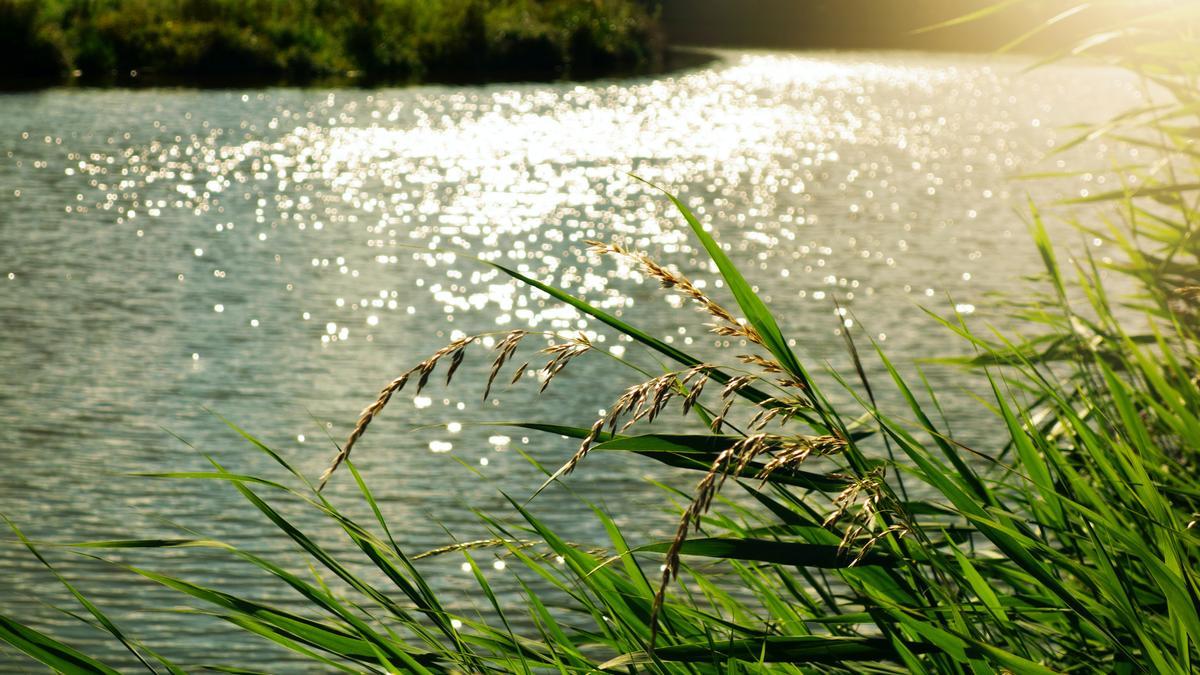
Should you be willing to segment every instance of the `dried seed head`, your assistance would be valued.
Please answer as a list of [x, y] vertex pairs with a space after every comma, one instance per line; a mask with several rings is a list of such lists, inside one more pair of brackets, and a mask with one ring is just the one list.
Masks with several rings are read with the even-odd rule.
[[860, 546], [858, 551], [849, 563], [850, 568], [856, 566], [864, 560], [872, 548], [881, 540], [890, 535], [894, 535], [898, 537], [906, 536], [912, 532], [911, 527], [905, 523], [897, 523], [886, 526], [881, 532], [873, 534], [864, 544]]
[[590, 351], [595, 348], [586, 334], [580, 333], [565, 342], [548, 346], [541, 352], [553, 356], [542, 369], [544, 378], [540, 390], [544, 391], [557, 374], [563, 370], [574, 358]]
[[[787, 389], [794, 389], [807, 390], [808, 386], [806, 383], [796, 379], [788, 377], [776, 379], [777, 384], [782, 388]], [[805, 407], [812, 408], [811, 403], [805, 402]]]
[[447, 384], [449, 384], [454, 372], [463, 358], [463, 351], [468, 345], [477, 340], [479, 336], [466, 336], [453, 341], [437, 351], [416, 367], [420, 374], [417, 387], [418, 392], [422, 390], [438, 364], [443, 358], [451, 357], [451, 365], [448, 371]]
[[691, 370], [687, 376], [681, 381], [681, 385], [686, 388], [690, 387], [683, 401], [682, 412], [685, 416], [697, 402], [702, 394], [705, 386], [709, 380], [709, 369], [704, 366], [697, 366]]
[[709, 509], [713, 500], [730, 473], [741, 473], [750, 462], [769, 447], [767, 436], [761, 434], [743, 438], [718, 454], [705, 476], [697, 483], [692, 501], [682, 515], [673, 540], [666, 554], [660, 583], [653, 602], [650, 623], [651, 630], [650, 645], [652, 649], [659, 629], [657, 619], [665, 598], [665, 593], [672, 580], [677, 577], [680, 561], [680, 552], [690, 530], [699, 528], [703, 516]]
[[761, 337], [753, 327], [736, 320], [732, 323], [718, 324], [711, 325], [711, 332], [724, 337], [743, 338], [751, 341], [757, 344], [763, 345]]
[[851, 519], [845, 531], [839, 549], [847, 551], [866, 534], [866, 539], [851, 562], [851, 566], [858, 564], [878, 541], [889, 535], [904, 536], [912, 532], [912, 526], [902, 508], [888, 494], [883, 483], [884, 467], [877, 467], [852, 483], [834, 499], [835, 510], [823, 523], [827, 527], [841, 521], [857, 503], [858, 509]]
[[732, 398], [725, 398], [722, 408], [718, 415], [713, 418], [710, 425], [710, 428], [713, 433], [720, 433], [725, 423], [726, 418], [731, 411], [734, 401]]
[[471, 550], [494, 548], [507, 548], [524, 549], [536, 546], [541, 542], [530, 540], [525, 540], [493, 538], [454, 543], [424, 551], [412, 556], [411, 560], [419, 560], [456, 552]]
[[662, 287], [679, 291], [717, 320], [712, 330], [720, 335], [743, 338], [760, 345], [764, 344], [761, 337], [754, 328], [739, 320], [728, 311], [710, 298], [685, 276], [660, 265], [643, 252], [629, 250], [619, 244], [589, 241], [589, 252], [602, 255], [606, 254], [620, 256], [637, 263], [647, 275], [659, 281]]
[[763, 468], [757, 477], [765, 483], [776, 470], [794, 468], [812, 457], [828, 456], [839, 453], [844, 450], [847, 444], [843, 439], [835, 436], [819, 436], [815, 437], [801, 436], [785, 437], [773, 447], [773, 457]]
[[462, 361], [466, 347], [477, 340], [479, 336], [466, 336], [453, 341], [435, 352], [415, 367], [393, 380], [381, 390], [375, 402], [365, 408], [359, 417], [354, 428], [328, 468], [323, 472], [319, 479], [318, 490], [322, 490], [335, 470], [348, 458], [356, 442], [363, 435], [373, 419], [380, 414], [394, 393], [400, 391], [414, 374], [419, 375], [417, 389], [418, 393], [427, 382], [440, 360], [450, 356], [451, 363], [447, 373], [447, 385]]
[[465, 349], [460, 349], [451, 354], [451, 362], [447, 369], [446, 380], [446, 385], [450, 384], [453, 376], [461, 364], [465, 356]]
[[882, 484], [883, 468], [879, 467], [869, 472], [859, 479], [853, 481], [840, 493], [833, 499], [834, 512], [824, 520], [823, 525], [828, 526], [832, 525], [842, 518], [858, 500], [860, 496], [865, 495], [864, 505], [868, 505], [877, 499], [882, 493]]
[[[627, 388], [605, 415], [596, 421], [589, 434], [581, 443], [580, 447], [567, 463], [556, 473], [556, 477], [570, 473], [587, 454], [606, 426], [613, 433], [624, 431], [634, 424], [644, 420], [651, 421], [661, 413], [672, 399], [683, 395], [687, 406], [687, 397], [692, 397], [693, 405], [712, 365], [701, 364], [684, 371], [670, 372]], [[685, 383], [690, 382], [698, 377], [700, 384], [685, 395]]]
[[777, 407], [760, 407], [757, 413], [751, 419], [748, 425], [749, 430], [761, 430], [773, 419], [781, 413], [781, 409]]
[[1175, 289], [1174, 293], [1187, 301], [1192, 302], [1200, 301], [1200, 286], [1186, 286]]
[[509, 358], [514, 354], [521, 341], [529, 332], [522, 330], [515, 330], [510, 332], [495, 345], [494, 349], [497, 353], [492, 365], [484, 392], [484, 401], [488, 398], [494, 382], [500, 371]]
[[526, 372], [529, 366], [529, 362], [526, 362], [516, 369], [510, 382], [510, 384], [516, 384]]
[[375, 402], [363, 410], [353, 430], [329, 466], [322, 474], [319, 479], [319, 490], [323, 488], [333, 473], [349, 455], [357, 441], [363, 434], [370, 423], [385, 407], [393, 394], [403, 389], [410, 377], [418, 369], [414, 368], [395, 379], [382, 389]]
[[564, 466], [560, 468], [556, 475], [566, 475], [572, 472], [578, 464], [587, 454], [598, 439], [603, 430], [607, 418], [602, 418], [593, 423], [589, 433], [583, 440], [580, 446], [576, 452], [568, 461]]
[[758, 378], [752, 375], [743, 375], [730, 379], [722, 390], [721, 395], [722, 399], [730, 400], [742, 389], [749, 385]]
[[761, 368], [764, 372], [773, 374], [784, 372], [783, 368], [776, 362], [754, 354], [744, 354], [737, 356], [739, 360], [748, 365], [755, 365]]

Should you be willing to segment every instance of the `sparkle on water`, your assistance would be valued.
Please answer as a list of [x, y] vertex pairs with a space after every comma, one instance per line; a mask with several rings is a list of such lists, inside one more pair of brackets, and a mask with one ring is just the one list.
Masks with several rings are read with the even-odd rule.
[[[206, 468], [204, 458], [163, 431], [164, 426], [243, 474], [276, 470], [203, 409], [227, 416], [315, 476], [379, 386], [457, 335], [516, 329], [582, 332], [615, 358], [639, 358], [640, 350], [577, 313], [472, 261], [496, 260], [570, 290], [672, 342], [706, 354], [723, 343], [704, 331], [701, 318], [620, 261], [590, 258], [584, 240], [618, 238], [677, 267], [721, 299], [723, 285], [665, 200], [626, 172], [666, 185], [692, 206], [764, 294], [805, 358], [840, 360], [838, 330], [861, 325], [897, 359], [935, 355], [951, 343], [915, 307], [976, 312], [986, 291], [1016, 289], [1037, 264], [1014, 209], [1035, 186], [1008, 180], [1023, 170], [1107, 165], [1103, 146], [1038, 164], [1041, 153], [1063, 139], [1062, 125], [1109, 114], [1138, 100], [1134, 84], [1109, 70], [1065, 65], [1022, 76], [1020, 60], [898, 54], [810, 55], [730, 52], [717, 64], [687, 73], [633, 81], [334, 91], [65, 90], [0, 96], [0, 289], [0, 445], [7, 467], [0, 479], [0, 509], [42, 540], [175, 535], [161, 519], [173, 519], [296, 564], [298, 556], [231, 491], [194, 483], [127, 479], [113, 474]], [[555, 437], [514, 438], [455, 419], [536, 419], [587, 426], [622, 388], [605, 353], [583, 358], [538, 398], [531, 381], [481, 402], [489, 358], [473, 353], [449, 390], [437, 385], [396, 399], [356, 451], [357, 460], [414, 553], [446, 542], [443, 524], [463, 540], [482, 533], [467, 507], [502, 509], [498, 486], [516, 495], [538, 484], [516, 447], [551, 465], [564, 460], [572, 444]], [[190, 664], [230, 658], [247, 667], [287, 663], [255, 640], [192, 618], [153, 611], [179, 601], [104, 566], [63, 558], [88, 593], [139, 637]], [[119, 647], [39, 604], [39, 598], [68, 604], [26, 552], [0, 547], [0, 610], [52, 629], [89, 651], [128, 666]], [[619, 523], [661, 533], [671, 526], [641, 462], [605, 457], [572, 478], [579, 490], [609, 503]], [[153, 559], [153, 566], [279, 603], [295, 601], [222, 556], [189, 555]], [[570, 497], [550, 491], [533, 504], [549, 522], [585, 542], [603, 538]], [[434, 561], [435, 586], [469, 604], [470, 570]], [[337, 552], [349, 549], [327, 525], [298, 517]], [[1107, 189], [1100, 174], [1072, 183], [1072, 194]], [[20, 672], [27, 663], [0, 651], [0, 670]], [[330, 494], [349, 505], [354, 487], [338, 479]], [[835, 296], [850, 312], [833, 317]], [[499, 559], [488, 574], [507, 576]], [[463, 456], [470, 471], [442, 453]]]

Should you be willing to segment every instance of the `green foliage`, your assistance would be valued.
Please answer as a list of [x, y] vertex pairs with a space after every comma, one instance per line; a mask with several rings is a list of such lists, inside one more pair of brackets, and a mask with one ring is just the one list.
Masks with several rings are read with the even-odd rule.
[[69, 59], [64, 36], [57, 26], [47, 20], [43, 4], [37, 0], [0, 0], [0, 61], [11, 76], [39, 80], [59, 78], [68, 73]]
[[126, 81], [134, 78], [185, 78], [191, 82], [208, 78], [285, 78], [301, 81], [318, 77], [427, 78], [473, 79], [486, 76], [555, 77], [655, 66], [663, 47], [654, 16], [635, 0], [373, 0], [288, 2], [277, 0], [0, 0], [0, 30], [13, 33], [4, 47], [13, 53], [6, 79], [52, 79], [77, 69], [85, 81]]

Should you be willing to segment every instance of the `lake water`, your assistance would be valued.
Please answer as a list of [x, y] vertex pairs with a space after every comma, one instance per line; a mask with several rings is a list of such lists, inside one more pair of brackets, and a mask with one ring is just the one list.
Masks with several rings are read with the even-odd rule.
[[[677, 192], [707, 222], [765, 296], [806, 361], [845, 363], [832, 305], [835, 295], [899, 363], [952, 353], [961, 347], [919, 310], [957, 308], [983, 323], [991, 291], [1020, 292], [1039, 265], [1022, 221], [1024, 198], [1107, 189], [1097, 176], [1054, 186], [1012, 180], [1022, 172], [1108, 166], [1103, 147], [1043, 160], [1069, 123], [1100, 119], [1141, 100], [1136, 83], [1114, 71], [1080, 64], [1024, 72], [1022, 59], [891, 53], [723, 52], [719, 61], [699, 69], [644, 80], [356, 90], [57, 90], [0, 96], [0, 509], [39, 541], [180, 535], [172, 521], [242, 545], [304, 571], [303, 560], [234, 489], [217, 483], [128, 477], [133, 472], [207, 470], [206, 452], [232, 470], [285, 480], [284, 472], [207, 411], [235, 421], [315, 478], [379, 387], [458, 334], [505, 330], [594, 331], [597, 346], [646, 362], [635, 346], [472, 261], [468, 255], [499, 260], [581, 294], [685, 349], [719, 355], [700, 315], [614, 261], [588, 257], [584, 240], [621, 238], [724, 293], [666, 200], [626, 174], [631, 171]], [[585, 426], [636, 378], [600, 353], [580, 358], [538, 398], [534, 378], [480, 399], [491, 356], [471, 352], [452, 385], [398, 395], [354, 452], [409, 553], [486, 534], [470, 508], [506, 512], [501, 490], [528, 496], [540, 480], [518, 449], [554, 466], [570, 455], [573, 442], [493, 427], [416, 428], [466, 420], [537, 420]], [[220, 662], [285, 671], [302, 667], [277, 651], [212, 621], [178, 612], [182, 600], [117, 568], [54, 549], [46, 554], [123, 627], [186, 665]], [[131, 666], [119, 644], [45, 604], [70, 607], [69, 598], [28, 552], [8, 538], [0, 540], [0, 613], [21, 618], [119, 666]], [[673, 525], [663, 493], [645, 479], [694, 480], [634, 459], [596, 456], [570, 478], [571, 487], [609, 507], [640, 541]], [[296, 598], [256, 572], [216, 552], [107, 556], [286, 605]], [[566, 490], [549, 490], [532, 503], [534, 512], [582, 543], [604, 543], [603, 531]], [[458, 558], [427, 564], [431, 581], [464, 608], [480, 602]], [[933, 372], [962, 428], [987, 419], [947, 372]], [[349, 550], [328, 524], [290, 507], [286, 510], [338, 551]], [[353, 480], [339, 472], [326, 493], [355, 514]], [[0, 648], [0, 672], [22, 672], [31, 666], [19, 654]], [[511, 570], [487, 569], [494, 582], [510, 588]]]

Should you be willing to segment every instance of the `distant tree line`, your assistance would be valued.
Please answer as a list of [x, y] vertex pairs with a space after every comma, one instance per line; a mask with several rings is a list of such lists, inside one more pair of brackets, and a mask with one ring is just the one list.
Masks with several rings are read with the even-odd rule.
[[623, 0], [0, 0], [0, 80], [7, 82], [55, 82], [68, 77], [86, 82], [124, 82], [179, 78], [187, 80], [255, 78], [296, 81], [349, 76], [370, 79], [472, 79], [494, 77], [546, 78], [600, 74], [623, 69], [651, 68], [662, 61], [663, 41], [654, 10], [644, 2]]

